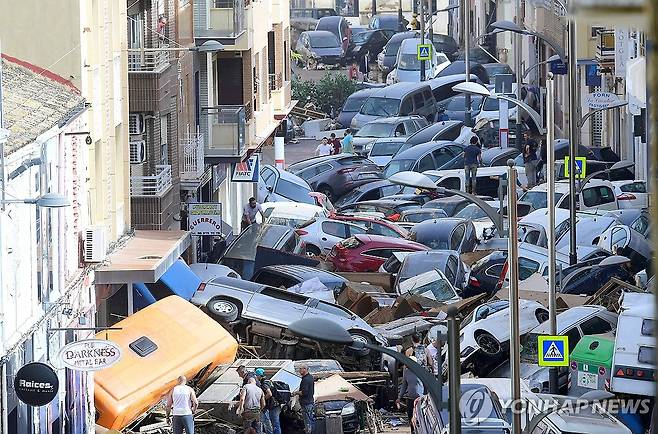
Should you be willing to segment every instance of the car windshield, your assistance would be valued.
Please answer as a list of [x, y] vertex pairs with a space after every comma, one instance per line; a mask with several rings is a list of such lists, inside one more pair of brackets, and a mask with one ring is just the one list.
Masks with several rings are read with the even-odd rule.
[[436, 255], [423, 252], [423, 254], [412, 254], [403, 261], [399, 271], [398, 278], [399, 282], [402, 282], [408, 279], [434, 269], [438, 266]]
[[[519, 199], [520, 201], [529, 202], [534, 210], [545, 208], [547, 207], [547, 193], [544, 191], [526, 191]], [[562, 193], [555, 193], [555, 198], [556, 204], [562, 196]]]
[[394, 41], [391, 41], [386, 45], [385, 50], [385, 55], [388, 56], [396, 56], [398, 52], [400, 46], [402, 42], [402, 39]]
[[363, 105], [364, 102], [367, 98], [367, 96], [354, 96], [348, 98], [345, 103], [342, 109], [343, 112], [358, 112]]
[[401, 294], [409, 293], [415, 295], [419, 295], [440, 302], [450, 301], [456, 297], [454, 289], [444, 275], [439, 270], [432, 270], [406, 280], [400, 284], [399, 289]]
[[389, 137], [391, 132], [392, 124], [384, 123], [370, 123], [363, 126], [355, 135], [355, 137], [369, 137], [382, 138]]
[[[417, 54], [400, 53], [398, 57], [397, 67], [399, 70], [416, 71], [420, 71], [421, 66], [421, 62], [418, 58]], [[426, 68], [430, 68], [430, 62], [426, 62]]]
[[279, 179], [276, 186], [275, 191], [278, 194], [291, 200], [315, 205], [314, 199], [309, 195], [310, 191], [308, 187], [291, 182], [283, 179]]
[[340, 47], [340, 43], [335, 35], [331, 34], [327, 34], [317, 35], [310, 35], [311, 47], [316, 48], [333, 48]]
[[542, 334], [533, 333], [529, 333], [522, 341], [521, 357], [521, 361], [526, 363], [538, 364], [538, 338]]
[[487, 215], [478, 205], [474, 204], [470, 204], [457, 213], [454, 217], [470, 219], [478, 219], [487, 217]]
[[305, 219], [280, 217], [274, 216], [267, 219], [267, 224], [272, 224], [291, 227], [296, 229], [305, 226], [309, 221], [309, 219]]
[[398, 160], [393, 160], [389, 162], [384, 171], [383, 176], [384, 178], [388, 178], [394, 174], [399, 172], [406, 171], [410, 170], [416, 161], [412, 159], [400, 159]]
[[403, 217], [402, 221], [415, 223], [419, 223], [426, 220], [430, 219], [446, 217], [445, 211], [437, 210], [426, 210], [428, 211], [419, 212], [408, 214]]
[[[446, 110], [451, 111], [466, 111], [466, 97], [462, 95], [458, 95], [450, 99], [450, 100], [446, 107]], [[471, 108], [478, 108], [482, 101], [482, 97], [476, 96], [471, 96]]]
[[486, 69], [490, 78], [497, 76], [495, 75], [506, 74], [512, 74], [512, 71], [508, 64], [496, 64], [494, 65], [490, 65], [486, 67]]
[[398, 114], [400, 100], [391, 98], [373, 97], [369, 97], [363, 105], [360, 111], [361, 114], [373, 116], [381, 116], [390, 117]]
[[374, 143], [369, 155], [370, 156], [392, 156], [396, 154], [400, 148], [405, 142], [377, 142]]
[[[486, 111], [498, 111], [499, 109], [499, 99], [490, 98], [486, 98], [484, 101], [483, 109], [481, 110]], [[508, 102], [508, 110], [516, 106], [512, 102]], [[516, 96], [512, 94], [507, 94], [507, 96], [514, 98], [516, 98]]]
[[353, 28], [352, 35], [352, 42], [356, 44], [360, 44], [366, 42], [372, 33], [366, 31], [362, 31], [355, 33]]

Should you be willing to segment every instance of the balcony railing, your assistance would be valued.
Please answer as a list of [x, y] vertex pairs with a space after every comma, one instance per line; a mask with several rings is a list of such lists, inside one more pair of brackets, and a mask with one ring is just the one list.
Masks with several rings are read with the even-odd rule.
[[128, 72], [135, 72], [156, 73], [164, 71], [170, 64], [170, 53], [166, 50], [170, 47], [166, 44], [163, 44], [158, 48], [162, 50], [154, 51], [145, 51], [144, 53], [130, 52], [128, 54]]
[[220, 157], [239, 156], [243, 154], [246, 150], [249, 135], [248, 128], [248, 120], [253, 115], [250, 104], [244, 105], [223, 105], [203, 108], [203, 111], [208, 114], [209, 130], [208, 142], [205, 147], [205, 157]]
[[283, 78], [282, 73], [277, 73], [275, 74], [269, 74], [269, 89], [270, 91], [277, 90], [281, 88], [283, 84]]
[[189, 131], [181, 142], [182, 154], [183, 155], [181, 171], [180, 175], [182, 180], [194, 180], [200, 178], [203, 174], [205, 169], [204, 154], [204, 144], [203, 135], [198, 133], [189, 133]]
[[208, 0], [210, 3], [209, 15], [208, 19], [209, 27], [208, 32], [211, 32], [214, 36], [223, 37], [232, 37], [236, 38], [246, 30], [246, 24], [245, 7], [248, 2], [244, 0]]
[[131, 196], [146, 196], [150, 197], [154, 196], [158, 197], [164, 195], [172, 186], [172, 180], [171, 165], [155, 165], [156, 174], [151, 176], [132, 176], [130, 179], [130, 188]]

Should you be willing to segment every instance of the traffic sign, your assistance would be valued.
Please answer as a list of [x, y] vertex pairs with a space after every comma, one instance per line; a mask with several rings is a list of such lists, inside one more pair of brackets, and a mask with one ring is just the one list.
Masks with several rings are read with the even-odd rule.
[[429, 61], [431, 60], [431, 56], [432, 44], [418, 44], [417, 47], [417, 59], [420, 61]]
[[545, 367], [554, 367], [569, 366], [568, 340], [568, 336], [538, 336], [538, 365]]
[[[576, 165], [576, 170], [575, 179], [583, 179], [586, 177], [587, 161], [586, 157], [576, 157], [575, 161]], [[569, 165], [570, 157], [565, 155], [564, 160], [564, 174], [565, 178], [569, 178]]]

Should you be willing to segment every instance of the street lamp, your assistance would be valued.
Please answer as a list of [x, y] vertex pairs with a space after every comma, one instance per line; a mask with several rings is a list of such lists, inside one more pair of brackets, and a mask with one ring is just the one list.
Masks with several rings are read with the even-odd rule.
[[[604, 111], [611, 110], [623, 107], [628, 105], [628, 101], [619, 100], [605, 107], [600, 108], [590, 111], [582, 117], [578, 123], [578, 128], [580, 132], [584, 124], [591, 116], [597, 113]], [[580, 144], [580, 138], [581, 134], [578, 134], [579, 140]]]
[[53, 193], [47, 193], [36, 198], [20, 199], [3, 199], [1, 202], [2, 205], [18, 203], [27, 204], [34, 204], [42, 208], [59, 208], [66, 207], [70, 206], [70, 202], [68, 198], [62, 195], [57, 194]]
[[547, 59], [541, 62], [539, 62], [529, 67], [523, 72], [522, 79], [526, 77], [531, 71], [540, 66], [546, 64], [556, 61], [560, 59], [559, 55], [556, 54], [551, 56]]

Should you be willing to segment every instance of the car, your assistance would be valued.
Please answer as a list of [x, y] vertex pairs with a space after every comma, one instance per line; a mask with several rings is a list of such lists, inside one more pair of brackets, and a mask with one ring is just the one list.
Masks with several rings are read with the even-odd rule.
[[388, 74], [395, 64], [400, 46], [403, 40], [417, 37], [420, 34], [416, 31], [409, 31], [397, 33], [390, 38], [382, 51], [378, 54], [377, 61], [379, 68], [384, 75]]
[[619, 155], [609, 146], [585, 146], [593, 155], [593, 160], [603, 161], [611, 163], [615, 163], [621, 161]]
[[516, 83], [516, 76], [513, 71], [509, 64], [501, 63], [497, 63], [486, 63], [482, 64], [488, 75], [490, 80], [490, 83], [495, 84], [495, 76], [500, 75], [507, 74], [512, 76], [512, 81]]
[[407, 210], [402, 212], [401, 216], [398, 222], [399, 225], [409, 229], [418, 223], [431, 219], [435, 219], [448, 217], [445, 211], [441, 209], [425, 208], [421, 208], [419, 209], [413, 209]]
[[335, 9], [329, 8], [290, 8], [290, 19], [301, 18], [308, 18], [319, 19], [325, 16], [336, 16], [337, 14]]
[[[612, 210], [619, 209], [619, 203], [614, 192], [614, 186], [608, 181], [596, 179], [590, 179], [581, 189], [580, 194], [577, 195], [577, 209], [582, 211], [589, 209], [593, 209]], [[519, 199], [520, 201], [529, 202], [535, 210], [547, 207], [547, 184], [541, 184], [525, 192]], [[555, 196], [556, 208], [569, 209], [570, 204], [569, 195], [569, 184], [567, 180], [555, 182]]]
[[215, 277], [231, 277], [240, 279], [242, 277], [240, 275], [229, 267], [223, 265], [211, 263], [193, 263], [188, 266], [201, 280], [209, 280]]
[[296, 231], [301, 237], [305, 244], [306, 251], [309, 255], [316, 256], [328, 253], [336, 243], [342, 240], [358, 234], [366, 234], [368, 230], [364, 227], [350, 222], [338, 221], [328, 218], [317, 218], [308, 222]]
[[[462, 74], [466, 74], [466, 66], [464, 60], [455, 60], [438, 74], [437, 77], [446, 77], [452, 75]], [[480, 64], [476, 63], [471, 60], [469, 67], [469, 71], [471, 75], [475, 75], [480, 83], [485, 84], [489, 84], [490, 82], [488, 74], [485, 68]]]
[[[606, 405], [588, 405], [584, 403], [580, 403], [574, 408], [571, 404], [561, 409], [559, 404], [555, 405], [548, 411], [539, 413], [527, 424], [527, 429], [523, 431], [529, 434], [543, 434], [547, 433], [556, 434], [568, 434], [572, 433], [587, 434], [632, 434], [633, 431], [618, 419], [606, 410]], [[618, 414], [621, 416], [621, 409]], [[641, 383], [647, 383], [645, 380]]]
[[398, 14], [378, 14], [371, 17], [368, 26], [371, 29], [384, 29], [395, 32], [399, 31], [404, 27], [400, 22]]
[[311, 188], [325, 195], [331, 202], [355, 187], [377, 180], [381, 179], [381, 169], [366, 158], [350, 154], [339, 154], [333, 156], [313, 158], [300, 163], [290, 165], [288, 169], [290, 173], [299, 177], [308, 183]]
[[316, 204], [315, 199], [308, 194], [312, 192], [312, 190], [308, 183], [300, 177], [270, 165], [265, 165], [261, 167], [257, 188], [257, 199], [259, 203], [272, 202], [299, 202], [314, 205]]
[[[343, 328], [357, 341], [386, 346], [387, 342], [383, 335], [356, 315], [342, 306], [261, 284], [228, 277], [220, 277], [202, 283], [190, 301], [221, 323], [233, 326], [238, 335], [243, 334], [245, 339], [258, 335], [279, 340], [287, 331], [290, 324], [301, 319], [321, 317], [339, 324]], [[292, 345], [305, 343], [315, 349], [316, 343], [290, 339]], [[359, 356], [366, 356], [369, 352], [358, 352]]]
[[382, 138], [374, 140], [371, 145], [367, 157], [380, 167], [384, 168], [393, 157], [405, 143], [406, 137], [391, 137], [387, 138]]
[[652, 261], [654, 251], [651, 243], [640, 233], [624, 225], [613, 225], [600, 234], [597, 246], [613, 254], [622, 255], [630, 259], [630, 268], [636, 273], [646, 268]]
[[647, 182], [643, 180], [624, 180], [622, 181], [613, 181], [611, 182], [614, 187], [615, 194], [616, 194], [620, 209], [633, 208], [644, 208], [648, 207], [649, 199], [649, 195], [647, 188]]
[[[502, 100], [497, 98], [485, 97], [482, 104], [479, 112], [475, 119], [476, 124], [494, 120], [499, 120], [501, 115], [500, 112], [500, 103]], [[517, 105], [511, 102], [507, 102], [508, 106], [508, 119], [515, 119], [516, 117]], [[513, 92], [505, 95], [517, 99], [514, 92], [515, 84], [513, 87]]]
[[443, 272], [437, 269], [433, 269], [414, 276], [400, 283], [396, 288], [400, 296], [416, 296], [418, 304], [424, 309], [431, 309], [436, 304], [432, 303], [425, 303], [423, 299], [427, 299], [444, 304], [450, 304], [455, 303], [461, 300], [455, 288], [446, 277]]
[[389, 178], [396, 173], [405, 171], [424, 172], [430, 170], [437, 170], [457, 168], [457, 162], [461, 160], [463, 169], [463, 159], [462, 155], [464, 146], [450, 141], [438, 141], [417, 145], [405, 150], [398, 152], [385, 167], [383, 171], [383, 178]]
[[[427, 80], [427, 82], [430, 86], [437, 102], [437, 107], [440, 112], [444, 110], [449, 99], [458, 95], [464, 95], [454, 90], [455, 85], [462, 83], [466, 80], [466, 74], [456, 74], [454, 75], [442, 76]], [[477, 82], [477, 76], [470, 74], [470, 81]]]
[[[492, 62], [497, 62], [497, 59], [491, 54], [486, 50], [488, 49], [483, 46], [476, 45], [471, 47], [469, 51], [469, 59], [472, 64], [478, 64], [481, 66], [484, 64]], [[465, 60], [465, 49], [459, 52], [458, 60], [463, 61]], [[493, 80], [491, 80], [487, 83], [494, 84]], [[487, 43], [484, 44], [487, 45]]]
[[338, 208], [357, 202], [380, 199], [382, 197], [398, 193], [401, 189], [401, 186], [393, 184], [387, 180], [376, 180], [354, 188], [349, 192], [339, 198], [334, 204]]
[[432, 36], [432, 43], [436, 51], [444, 53], [450, 61], [456, 61], [459, 50], [459, 46], [453, 37], [444, 34], [434, 33]]
[[294, 202], [285, 202], [273, 202], [263, 203], [261, 206], [265, 220], [264, 222], [259, 221], [260, 217], [258, 214], [256, 218], [259, 223], [273, 224], [287, 226], [294, 228], [298, 228], [310, 219], [323, 216], [326, 217], [328, 214], [327, 210], [320, 206]]
[[[507, 166], [496, 166], [494, 167], [480, 167], [477, 172], [475, 190], [478, 196], [492, 197], [497, 198], [499, 195], [499, 187], [501, 178], [506, 179]], [[466, 190], [465, 170], [463, 169], [438, 170], [430, 170], [422, 173], [433, 181], [437, 186], [453, 190], [462, 191]], [[519, 185], [517, 183], [517, 195], [522, 195], [524, 186], [527, 185], [527, 178], [525, 174], [525, 168], [519, 167], [517, 170], [517, 178]]]
[[[478, 307], [462, 321], [460, 331], [460, 357], [462, 368], [473, 371], [477, 376], [486, 376], [485, 371], [498, 363], [508, 356], [511, 335], [510, 328], [510, 305], [509, 300], [498, 300], [482, 304]], [[519, 300], [519, 334], [524, 335], [549, 319], [548, 310], [538, 302], [531, 300]]]
[[433, 122], [437, 116], [437, 111], [436, 102], [428, 84], [424, 82], [423, 83], [401, 82], [378, 89], [366, 100], [360, 110], [353, 118], [350, 125], [351, 129], [357, 131], [367, 123], [376, 119], [381, 118], [397, 116], [407, 116], [416, 115], [424, 117], [429, 122]]
[[377, 271], [382, 264], [396, 251], [413, 251], [428, 250], [427, 246], [404, 239], [373, 235], [367, 235], [355, 235], [336, 244], [332, 249], [326, 259], [333, 264], [335, 271], [350, 272], [372, 272]]
[[344, 54], [347, 51], [348, 45], [351, 38], [351, 30], [348, 20], [342, 16], [326, 16], [319, 19], [316, 26], [315, 31], [328, 31], [334, 34], [340, 43]]
[[344, 214], [333, 214], [331, 219], [342, 221], [350, 222], [366, 228], [368, 234], [395, 237], [406, 238], [409, 236], [409, 232], [399, 225], [387, 219], [365, 215], [358, 214], [354, 215]]
[[372, 147], [375, 140], [379, 138], [387, 138], [392, 137], [397, 138], [409, 136], [426, 127], [428, 123], [424, 117], [418, 116], [391, 117], [376, 119], [365, 124], [354, 134], [353, 141], [354, 152], [359, 155], [367, 155]]
[[378, 89], [376, 88], [366, 88], [353, 93], [347, 97], [336, 119], [339, 124], [346, 128], [350, 126], [352, 118], [358, 113], [366, 99], [374, 92]]
[[[445, 100], [442, 104], [444, 108], [443, 113], [447, 116], [449, 120], [457, 120], [465, 123], [466, 111], [466, 95], [457, 95]], [[471, 95], [471, 119], [475, 119], [479, 112], [482, 104], [483, 98], [482, 96], [475, 95]]]
[[470, 128], [465, 126], [463, 122], [459, 121], [439, 121], [424, 128], [407, 138], [404, 145], [398, 152], [399, 153], [418, 145], [430, 142], [445, 141], [449, 141], [466, 146], [470, 142], [470, 138], [475, 135]]
[[399, 294], [398, 289], [401, 283], [413, 277], [428, 271], [436, 269], [440, 270], [448, 280], [452, 286], [459, 289], [463, 288], [465, 279], [465, 266], [460, 257], [458, 252], [447, 250], [431, 250], [427, 251], [413, 252], [405, 254], [397, 271], [394, 287]]
[[488, 167], [504, 166], [507, 167], [507, 161], [510, 159], [515, 160], [521, 153], [515, 148], [509, 147], [505, 148], [497, 147], [493, 147], [491, 148], [487, 148], [482, 151], [481, 156], [483, 166]]
[[448, 196], [443, 198], [434, 199], [425, 203], [422, 207], [425, 208], [440, 209], [444, 211], [448, 217], [453, 217], [462, 209], [472, 202], [469, 199], [458, 196]]
[[[403, 40], [398, 51], [396, 62], [393, 68], [386, 77], [386, 84], [391, 84], [401, 82], [421, 82], [421, 61], [418, 59], [417, 48], [421, 43], [421, 39], [417, 38], [411, 38]], [[431, 49], [430, 60], [425, 62], [425, 78], [434, 78], [439, 72], [450, 64], [450, 61], [445, 54]]]
[[560, 285], [559, 292], [565, 294], [572, 294], [586, 296], [594, 295], [597, 291], [610, 282], [613, 277], [623, 282], [635, 285], [635, 280], [634, 275], [627, 265], [631, 260], [622, 256], [612, 256], [602, 260], [597, 264], [581, 267], [571, 273], [566, 274]]
[[478, 243], [474, 225], [470, 220], [457, 218], [443, 218], [437, 219], [427, 220], [416, 225], [411, 229], [410, 239], [426, 246], [434, 250], [453, 250], [460, 253], [473, 252]]
[[286, 226], [266, 224], [252, 224], [239, 234], [227, 248], [220, 260], [221, 264], [229, 267], [234, 270], [245, 279], [251, 278], [254, 272], [258, 247], [265, 247], [293, 254], [305, 254], [304, 245], [299, 235], [291, 228]]
[[[599, 216], [588, 216], [585, 214], [577, 213], [576, 222], [576, 244], [584, 246], [596, 245], [604, 232], [612, 226], [617, 224], [618, 220], [613, 217]], [[559, 232], [556, 229], [556, 249], [568, 248], [570, 244], [570, 222], [564, 220], [558, 228]]]
[[343, 290], [348, 283], [348, 280], [339, 275], [326, 270], [322, 270], [314, 267], [299, 265], [273, 265], [260, 268], [252, 277], [251, 281], [272, 287], [279, 288], [289, 288], [309, 280], [316, 278], [323, 284], [337, 295]]
[[381, 216], [391, 221], [398, 221], [401, 213], [405, 210], [418, 207], [418, 203], [410, 201], [402, 201], [379, 199], [381, 200], [375, 200], [358, 202], [338, 208], [338, 212], [341, 214], [369, 214], [377, 217]]
[[357, 33], [353, 33], [350, 47], [348, 51], [348, 57], [357, 60], [361, 59], [364, 55], [368, 54], [368, 61], [375, 61], [377, 54], [380, 53], [390, 38], [390, 32], [383, 30], [367, 30]]
[[334, 34], [328, 31], [319, 30], [302, 32], [297, 42], [296, 52], [301, 55], [302, 60], [308, 68], [313, 68], [321, 63], [327, 65], [340, 65], [344, 60], [345, 53], [339, 40]]
[[645, 236], [645, 238], [649, 239], [650, 233], [651, 217], [649, 211], [646, 209], [622, 209], [620, 210], [606, 211], [601, 215], [616, 217], [620, 224], [625, 225], [639, 233]]
[[[479, 205], [472, 203], [457, 213], [454, 217], [457, 218], [469, 219], [473, 224], [475, 228], [477, 238], [480, 240], [486, 239], [495, 232], [495, 224], [491, 219]], [[498, 217], [500, 213], [500, 201], [485, 201], [485, 203], [493, 208], [497, 213]], [[506, 217], [504, 213], [502, 217]]]
[[[561, 336], [568, 336], [569, 354], [584, 335], [597, 335], [613, 331], [617, 328], [618, 315], [609, 311], [602, 306], [584, 305], [570, 308], [556, 316], [557, 326], [557, 334]], [[550, 335], [550, 325], [548, 321], [533, 328], [522, 341], [520, 374], [522, 378], [528, 380], [532, 392], [548, 392], [548, 368], [538, 366], [538, 337], [544, 335]], [[566, 390], [568, 378], [568, 367], [561, 367], [558, 373], [558, 382], [560, 390]], [[509, 364], [505, 363], [492, 372], [491, 376], [509, 376]]]
[[501, 251], [494, 251], [479, 259], [471, 265], [466, 286], [462, 292], [462, 296], [465, 298], [471, 297], [479, 294], [484, 293], [490, 296], [494, 294], [498, 291], [501, 278], [507, 258], [507, 252]]

